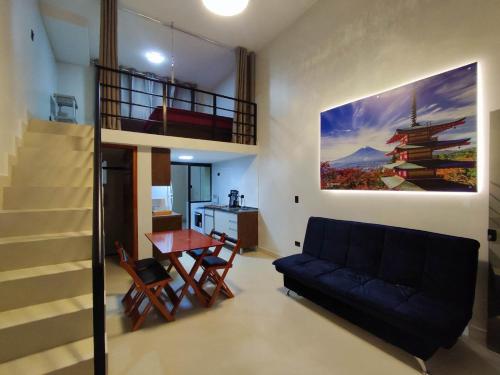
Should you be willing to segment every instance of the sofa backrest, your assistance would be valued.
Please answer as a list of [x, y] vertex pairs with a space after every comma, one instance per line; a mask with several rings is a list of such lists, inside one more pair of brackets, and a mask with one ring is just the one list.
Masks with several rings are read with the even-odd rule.
[[304, 242], [303, 252], [320, 259], [331, 261], [335, 263], [384, 280], [391, 283], [409, 286], [459, 305], [472, 305], [474, 296], [478, 258], [479, 243], [475, 240], [423, 231], [396, 227], [315, 217], [309, 219]]

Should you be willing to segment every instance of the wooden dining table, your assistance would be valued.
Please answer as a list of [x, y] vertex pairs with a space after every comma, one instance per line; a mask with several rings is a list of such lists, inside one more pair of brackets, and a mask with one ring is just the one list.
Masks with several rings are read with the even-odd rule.
[[164, 260], [168, 259], [185, 282], [177, 299], [172, 301], [173, 305], [172, 316], [176, 313], [181, 302], [191, 286], [197, 299], [202, 306], [207, 306], [209, 296], [207, 294], [195, 280], [196, 273], [200, 266], [203, 256], [199, 256], [189, 273], [184, 267], [179, 259], [179, 255], [184, 252], [196, 249], [205, 249], [204, 253], [211, 247], [222, 246], [223, 243], [211, 237], [191, 229], [178, 230], [149, 233], [145, 234], [153, 245], [153, 254], [156, 259], [160, 260]]

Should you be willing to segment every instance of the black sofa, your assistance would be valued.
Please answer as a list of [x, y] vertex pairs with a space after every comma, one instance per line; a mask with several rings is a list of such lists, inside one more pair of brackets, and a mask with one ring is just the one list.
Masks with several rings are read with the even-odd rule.
[[432, 356], [439, 347], [451, 348], [462, 333], [471, 318], [475, 291], [479, 243], [475, 240], [409, 229], [380, 225], [311, 217], [308, 223], [302, 253], [280, 258], [273, 262], [277, 271], [283, 274], [285, 287], [345, 318], [398, 347], [425, 361]]

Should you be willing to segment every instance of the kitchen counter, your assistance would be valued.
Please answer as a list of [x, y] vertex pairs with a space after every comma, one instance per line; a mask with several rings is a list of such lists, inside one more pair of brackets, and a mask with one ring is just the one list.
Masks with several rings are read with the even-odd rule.
[[258, 208], [250, 207], [243, 207], [231, 208], [227, 206], [213, 205], [206, 205], [202, 208], [207, 209], [211, 209], [216, 210], [233, 213], [239, 213], [254, 212], [258, 212]]

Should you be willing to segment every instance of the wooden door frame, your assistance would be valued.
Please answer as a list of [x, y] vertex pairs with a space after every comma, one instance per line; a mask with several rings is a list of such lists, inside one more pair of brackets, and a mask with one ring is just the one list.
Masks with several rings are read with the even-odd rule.
[[133, 241], [132, 252], [131, 256], [134, 260], [138, 260], [138, 210], [137, 187], [138, 180], [137, 161], [137, 146], [125, 145], [120, 144], [102, 143], [101, 148], [112, 148], [119, 149], [132, 150], [132, 202], [134, 215], [133, 216]]

